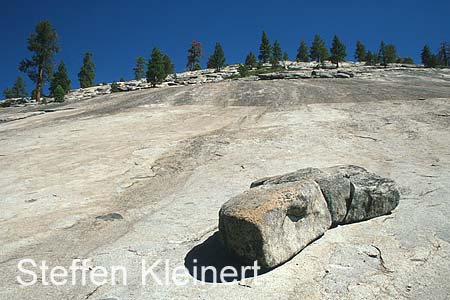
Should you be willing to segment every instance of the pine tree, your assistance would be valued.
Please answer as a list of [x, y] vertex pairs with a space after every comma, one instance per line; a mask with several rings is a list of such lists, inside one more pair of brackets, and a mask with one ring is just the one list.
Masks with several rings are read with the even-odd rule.
[[60, 64], [58, 66], [58, 70], [54, 74], [52, 78], [49, 90], [51, 95], [55, 96], [54, 95], [55, 91], [58, 86], [61, 86], [64, 90], [66, 95], [70, 90], [71, 86], [70, 87], [71, 81], [68, 76], [65, 63], [61, 60]]
[[432, 54], [428, 45], [425, 45], [422, 50], [421, 55], [421, 60], [425, 67], [430, 67], [431, 58]]
[[26, 85], [24, 79], [20, 76], [18, 76], [15, 83], [14, 84], [12, 89], [15, 94], [15, 97], [18, 98], [24, 98], [28, 96], [28, 93], [26, 89]]
[[363, 62], [366, 61], [366, 57], [367, 53], [366, 54], [365, 46], [359, 41], [357, 41], [356, 45], [355, 56], [354, 54], [355, 59], [359, 62]]
[[165, 74], [166, 76], [174, 73], [174, 66], [169, 56], [165, 54], [164, 54], [162, 59], [163, 59], [164, 68]]
[[381, 41], [379, 50], [378, 55], [379, 58], [382, 64], [384, 65], [385, 57], [386, 47], [386, 43], [385, 45], [384, 41]]
[[272, 69], [277, 69], [279, 61], [273, 56], [270, 58], [270, 62]]
[[220, 71], [225, 65], [226, 58], [225, 57], [224, 52], [220, 44], [221, 43], [217, 43], [216, 42], [215, 47], [213, 54], [209, 57], [209, 59], [207, 63], [207, 68], [215, 69], [216, 71]]
[[373, 64], [375, 65], [380, 64], [380, 57], [378, 53], [373, 53], [372, 56]]
[[322, 62], [325, 60], [329, 59], [329, 54], [324, 41], [323, 41], [319, 35], [315, 35], [315, 37], [311, 47], [310, 54], [310, 58], [318, 62]]
[[394, 63], [397, 59], [397, 54], [396, 47], [392, 44], [390, 44], [386, 46], [385, 59], [385, 65], [386, 65], [390, 63]]
[[272, 67], [274, 67], [278, 66], [279, 60], [280, 62], [283, 58], [282, 50], [279, 42], [277, 41], [275, 41], [272, 48], [272, 54], [271, 61]]
[[92, 60], [92, 55], [94, 55], [90, 52], [86, 52], [83, 59], [83, 64], [78, 74], [78, 78], [80, 83], [80, 88], [85, 88], [93, 86], [94, 84], [95, 72], [94, 74], [95, 66]]
[[244, 77], [248, 76], [248, 69], [247, 65], [244, 65], [240, 64], [238, 68], [238, 70], [240, 77]]
[[24, 79], [20, 76], [18, 76], [12, 88], [10, 89], [8, 88], [4, 90], [4, 96], [6, 99], [15, 98], [24, 98], [28, 96], [28, 92], [26, 90], [26, 85]]
[[32, 81], [36, 83], [36, 99], [39, 103], [41, 97], [42, 89], [46, 82], [51, 78], [53, 71], [53, 58], [56, 53], [60, 51], [57, 45], [58, 36], [56, 32], [52, 27], [49, 21], [45, 20], [36, 25], [35, 32], [31, 34], [28, 40], [28, 50], [32, 52], [33, 54], [31, 59], [26, 59], [21, 62], [19, 67], [20, 71], [27, 73], [27, 74]]
[[15, 98], [12, 90], [13, 89], [7, 88], [3, 91], [4, 98], [7, 99]]
[[54, 95], [55, 101], [60, 102], [64, 102], [64, 98], [66, 93], [65, 89], [60, 85], [59, 85], [55, 88], [54, 93]]
[[379, 56], [380, 61], [382, 65], [386, 68], [388, 64], [393, 63], [397, 60], [397, 57], [396, 50], [395, 46], [391, 44], [387, 45], [386, 45], [383, 40], [380, 45]]
[[341, 62], [345, 60], [346, 54], [346, 49], [345, 45], [341, 42], [337, 36], [338, 35], [334, 35], [334, 36], [332, 44], [332, 48], [330, 49], [331, 55], [331, 61], [337, 65], [337, 68], [339, 68], [339, 62]]
[[139, 57], [137, 58], [136, 59], [136, 65], [133, 69], [135, 76], [135, 80], [140, 80], [145, 77], [145, 69], [146, 61], [144, 57]]
[[308, 47], [304, 41], [302, 40], [298, 49], [296, 57], [296, 61], [299, 62], [309, 62], [308, 51]]
[[406, 64], [414, 64], [414, 62], [413, 58], [409, 57], [405, 57], [401, 59], [401, 63]]
[[194, 40], [191, 45], [191, 46], [188, 50], [187, 64], [187, 68], [191, 71], [198, 69], [201, 69], [200, 62], [200, 58], [203, 57], [203, 52], [202, 48], [201, 43], [195, 40]]
[[287, 52], [284, 52], [283, 57], [283, 61], [289, 61], [289, 56]]
[[255, 55], [251, 52], [247, 55], [245, 62], [245, 65], [246, 67], [251, 69], [256, 67], [257, 65], [257, 60]]
[[450, 43], [444, 42], [442, 42], [439, 49], [437, 56], [437, 57], [439, 60], [441, 65], [446, 66], [448, 67], [450, 63]]
[[369, 50], [366, 54], [366, 58], [365, 56], [366, 61], [366, 65], [374, 65], [374, 60], [372, 52]]
[[266, 33], [263, 30], [262, 37], [260, 46], [259, 50], [260, 52], [258, 59], [263, 63], [265, 63], [269, 62], [269, 61], [272, 56], [272, 48], [269, 40]]
[[438, 67], [441, 63], [441, 62], [438, 57], [438, 56], [433, 54], [433, 56], [432, 54], [430, 59], [429, 66], [429, 67], [433, 68]]
[[163, 81], [167, 76], [165, 70], [164, 62], [163, 60], [163, 56], [159, 49], [156, 47], [154, 47], [149, 61], [147, 74], [147, 82], [150, 82], [154, 88], [157, 84], [159, 84], [163, 82]]

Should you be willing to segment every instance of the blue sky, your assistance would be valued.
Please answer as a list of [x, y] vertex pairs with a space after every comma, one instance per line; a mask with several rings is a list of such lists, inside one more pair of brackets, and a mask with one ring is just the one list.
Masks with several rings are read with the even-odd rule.
[[[450, 40], [450, 0], [425, 1], [407, 0], [349, 1], [262, 1], [229, 0], [225, 1], [157, 1], [153, 0], [141, 1], [111, 1], [81, 0], [76, 1], [34, 0], [0, 0], [2, 8], [0, 12], [0, 32], [2, 39], [0, 62], [0, 91], [12, 85], [18, 75], [23, 75], [18, 70], [19, 61], [31, 56], [26, 47], [27, 38], [39, 21], [49, 19], [59, 34], [61, 51], [55, 59], [63, 59], [67, 65], [73, 88], [78, 87], [77, 74], [81, 65], [83, 52], [93, 51], [96, 67], [96, 82], [110, 82], [121, 77], [132, 80], [134, 61], [137, 56], [149, 57], [152, 47], [156, 45], [173, 59], [177, 71], [182, 71], [186, 63], [186, 52], [192, 40], [199, 40], [203, 45], [206, 56], [202, 61], [203, 67], [216, 42], [220, 42], [224, 49], [228, 63], [242, 62], [249, 51], [257, 53], [262, 30], [266, 31], [272, 42], [277, 39], [292, 59], [302, 38], [310, 45], [315, 33], [319, 33], [330, 47], [332, 36], [336, 33], [347, 46], [348, 59], [353, 59], [355, 41], [360, 39], [368, 49], [377, 50], [381, 39], [396, 44], [399, 55], [413, 57], [418, 63], [421, 49], [426, 42], [436, 51], [441, 41]], [[32, 86], [29, 80], [27, 88], [31, 91]]]

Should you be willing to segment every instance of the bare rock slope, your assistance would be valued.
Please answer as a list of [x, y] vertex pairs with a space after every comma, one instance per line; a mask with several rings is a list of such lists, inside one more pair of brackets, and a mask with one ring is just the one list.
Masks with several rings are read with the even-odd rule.
[[[231, 81], [193, 86], [171, 87], [105, 95], [90, 99], [69, 101], [60, 105], [0, 109], [0, 155], [0, 299], [319, 299], [449, 299], [450, 291], [447, 280], [450, 276], [450, 138], [450, 74], [444, 70], [388, 70], [372, 70], [349, 79], [302, 79], [263, 81]], [[183, 286], [170, 283], [163, 287], [154, 281], [141, 283], [141, 260], [151, 264], [158, 259], [168, 260], [169, 269], [180, 266], [187, 269], [190, 278], [195, 277], [193, 265], [222, 267], [230, 262], [216, 233], [219, 208], [229, 199], [248, 189], [248, 183], [263, 177], [290, 172], [307, 167], [323, 168], [342, 164], [350, 164], [362, 166], [381, 176], [396, 179], [403, 199], [392, 215], [334, 228], [284, 265], [260, 276], [228, 284], [209, 284], [198, 280]], [[41, 274], [35, 287], [21, 287], [16, 280], [18, 262], [23, 258], [31, 258], [39, 262], [45, 260], [49, 266], [69, 266], [75, 258], [86, 259], [90, 267], [122, 265], [128, 270], [128, 285], [118, 285], [109, 281], [99, 286], [85, 285], [44, 286]], [[157, 269], [161, 275], [166, 265], [162, 264]]]

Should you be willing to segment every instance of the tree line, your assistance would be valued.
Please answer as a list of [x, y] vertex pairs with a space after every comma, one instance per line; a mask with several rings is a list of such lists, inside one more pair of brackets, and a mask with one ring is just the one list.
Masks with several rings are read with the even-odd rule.
[[[25, 73], [36, 86], [32, 93], [32, 98], [40, 101], [44, 84], [50, 83], [49, 92], [57, 101], [64, 101], [64, 97], [71, 90], [71, 84], [64, 61], [60, 60], [56, 72], [54, 72], [54, 57], [60, 50], [58, 43], [58, 35], [48, 20], [44, 20], [36, 25], [35, 30], [28, 38], [27, 48], [32, 54], [31, 58], [22, 60], [19, 65], [19, 70]], [[313, 61], [322, 64], [326, 61], [332, 61], [338, 69], [340, 63], [345, 61], [347, 54], [346, 47], [336, 34], [333, 38], [331, 46], [328, 50], [324, 40], [316, 33], [310, 48], [303, 39], [299, 45], [295, 58], [296, 62], [309, 62]], [[161, 51], [155, 46], [148, 61], [143, 57], [137, 57], [133, 70], [136, 80], [146, 79], [153, 87], [163, 82], [169, 74], [174, 74], [174, 66], [169, 56]], [[274, 70], [280, 66], [280, 62], [289, 60], [289, 54], [283, 51], [278, 40], [271, 43], [266, 33], [263, 30], [260, 44], [258, 57], [252, 52], [248, 53], [243, 64], [239, 65], [239, 73], [244, 77], [253, 69], [262, 69], [268, 62]], [[366, 50], [365, 46], [361, 41], [357, 41], [354, 56], [356, 61], [365, 63], [367, 65], [380, 65], [386, 67], [392, 63], [414, 64], [413, 58], [398, 56], [395, 45], [381, 41], [378, 51]], [[450, 63], [450, 43], [443, 42], [436, 53], [433, 53], [428, 45], [424, 46], [421, 53], [422, 64], [426, 67], [448, 67]], [[92, 58], [94, 53], [86, 52], [83, 57], [82, 65], [78, 74], [78, 78], [81, 88], [87, 88], [95, 85], [95, 65]], [[204, 55], [201, 42], [194, 40], [188, 49], [186, 69], [192, 71], [201, 69], [201, 59]], [[221, 44], [216, 42], [213, 53], [208, 57], [207, 68], [219, 71], [226, 66], [226, 57]], [[4, 91], [5, 98], [22, 98], [28, 95], [23, 77], [19, 76], [12, 87]], [[112, 92], [119, 91], [117, 82], [112, 82]]]

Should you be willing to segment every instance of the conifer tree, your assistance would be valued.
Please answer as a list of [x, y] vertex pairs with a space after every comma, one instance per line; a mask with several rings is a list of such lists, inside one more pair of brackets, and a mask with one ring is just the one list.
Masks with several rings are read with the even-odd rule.
[[366, 58], [365, 56], [366, 61], [366, 65], [372, 65], [376, 64], [374, 62], [374, 58], [372, 52], [369, 50], [366, 54]]
[[136, 66], [133, 68], [135, 76], [135, 80], [140, 80], [145, 77], [145, 69], [146, 61], [144, 57], [139, 57], [137, 58], [136, 59]]
[[283, 57], [283, 61], [288, 61], [289, 60], [289, 56], [287, 52], [284, 52]]
[[4, 98], [7, 99], [15, 98], [15, 97], [12, 90], [13, 89], [7, 88], [3, 91]]
[[57, 44], [58, 36], [56, 32], [48, 20], [37, 23], [34, 34], [33, 32], [28, 39], [28, 50], [33, 53], [32, 58], [23, 60], [20, 64], [19, 70], [26, 73], [32, 81], [36, 83], [36, 99], [39, 103], [41, 97], [42, 89], [46, 82], [48, 82], [52, 75], [53, 71], [53, 56], [60, 50]]
[[28, 92], [26, 90], [26, 85], [24, 79], [20, 76], [18, 76], [12, 88], [10, 89], [5, 89], [4, 93], [4, 97], [7, 99], [14, 98], [24, 98], [28, 96]]
[[366, 57], [367, 53], [366, 54], [365, 46], [358, 40], [356, 44], [356, 48], [354, 57], [358, 62], [362, 62], [366, 61]]
[[310, 58], [318, 62], [322, 62], [325, 60], [329, 59], [329, 54], [327, 49], [325, 43], [318, 34], [316, 34], [310, 50]]
[[257, 65], [257, 61], [256, 56], [252, 53], [254, 52], [250, 52], [247, 56], [245, 61], [245, 65], [246, 67], [251, 69], [256, 67]]
[[207, 68], [215, 69], [216, 71], [220, 71], [225, 65], [226, 58], [225, 57], [224, 52], [220, 43], [215, 43], [215, 48], [213, 53], [209, 58], [208, 62], [207, 63]]
[[400, 63], [407, 64], [414, 64], [414, 62], [413, 58], [409, 57], [405, 57], [403, 58], [399, 58]]
[[378, 56], [382, 64], [384, 64], [385, 59], [386, 45], [384, 41], [381, 41], [380, 46], [378, 53]]
[[95, 66], [92, 60], [92, 55], [94, 55], [90, 52], [86, 52], [84, 55], [83, 60], [83, 64], [78, 75], [79, 82], [81, 88], [85, 88], [90, 87], [94, 85], [95, 72]]
[[162, 52], [161, 54], [160, 50], [156, 47], [154, 47], [149, 61], [147, 74], [147, 81], [152, 84], [153, 88], [154, 87], [158, 84], [162, 83], [165, 78], [167, 77], [164, 64]]
[[387, 45], [386, 45], [383, 40], [380, 45], [379, 56], [380, 61], [382, 65], [386, 68], [388, 64], [393, 63], [397, 60], [397, 57], [396, 50], [395, 46], [391, 44]]
[[392, 44], [388, 44], [387, 46], [386, 44], [385, 58], [384, 56], [385, 60], [384, 62], [385, 66], [390, 63], [394, 63], [397, 59], [397, 54], [396, 47]]
[[238, 70], [240, 77], [244, 77], [248, 76], [248, 69], [247, 65], [245, 65], [239, 64]]
[[168, 77], [166, 76], [172, 74], [176, 71], [174, 71], [174, 66], [169, 56], [165, 54], [163, 56], [163, 61], [165, 73], [166, 77]]
[[201, 43], [196, 40], [192, 41], [191, 47], [188, 50], [187, 64], [187, 68], [192, 71], [194, 70], [201, 69], [200, 60], [201, 57], [203, 57], [203, 52]]
[[62, 86], [60, 85], [59, 85], [55, 88], [54, 93], [54, 95], [55, 101], [60, 102], [64, 102], [64, 99], [66, 92]]
[[23, 98], [28, 96], [28, 93], [26, 89], [26, 85], [24, 79], [20, 76], [18, 76], [15, 83], [14, 84], [12, 89], [15, 94], [15, 97], [18, 98]]
[[421, 55], [421, 60], [425, 67], [430, 67], [431, 58], [432, 54], [428, 45], [425, 45], [422, 50]]
[[260, 50], [259, 57], [258, 56], [259, 60], [263, 63], [265, 63], [269, 62], [269, 61], [272, 56], [272, 48], [269, 40], [266, 33], [263, 30], [261, 42], [259, 50]]
[[380, 63], [380, 58], [379, 54], [374, 52], [373, 54], [372, 52], [372, 56], [373, 64], [376, 65]]
[[331, 55], [331, 61], [337, 65], [337, 68], [339, 68], [339, 62], [341, 62], [345, 60], [346, 54], [346, 49], [345, 45], [341, 42], [337, 36], [338, 35], [334, 35], [334, 36], [332, 44], [332, 48], [330, 49]]
[[71, 85], [70, 87], [71, 81], [68, 76], [65, 63], [61, 60], [60, 64], [58, 66], [58, 71], [54, 73], [51, 81], [50, 88], [49, 87], [50, 94], [54, 96], [55, 91], [58, 86], [61, 86], [66, 94], [70, 91], [71, 87]]
[[278, 65], [279, 61], [280, 61], [283, 59], [283, 55], [281, 47], [279, 42], [276, 40], [273, 45], [272, 50], [272, 58], [271, 62], [273, 66], [274, 64]]
[[276, 69], [278, 66], [279, 62], [273, 55], [270, 59], [270, 62], [272, 69]]
[[448, 67], [450, 63], [450, 43], [446, 42], [442, 42], [439, 48], [438, 55], [437, 53], [437, 57], [439, 60], [441, 65]]
[[297, 51], [296, 60], [298, 62], [309, 62], [308, 51], [308, 47], [304, 41], [302, 40], [299, 47]]

